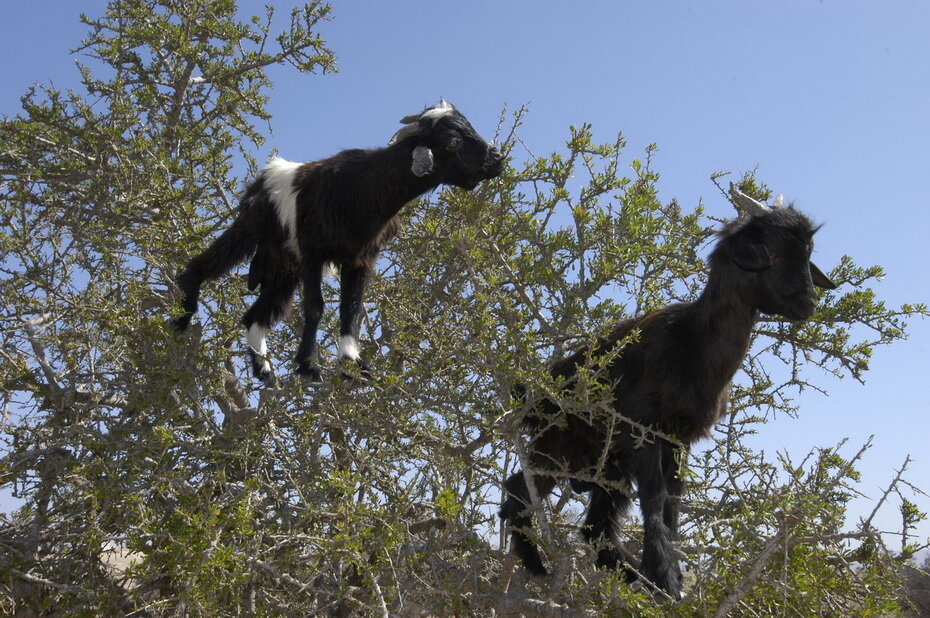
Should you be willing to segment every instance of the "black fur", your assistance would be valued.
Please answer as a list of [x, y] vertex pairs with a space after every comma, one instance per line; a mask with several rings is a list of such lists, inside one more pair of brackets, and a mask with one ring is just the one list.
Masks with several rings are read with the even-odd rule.
[[[246, 189], [236, 221], [210, 247], [191, 261], [178, 277], [184, 313], [172, 322], [179, 331], [187, 328], [197, 308], [201, 284], [219, 277], [252, 255], [247, 284], [250, 290], [260, 289], [259, 297], [242, 319], [247, 329], [256, 324], [267, 331], [288, 312], [297, 284], [304, 283], [304, 329], [297, 357], [298, 372], [318, 381], [316, 332], [323, 309], [321, 281], [324, 264], [331, 263], [341, 268], [340, 333], [358, 339], [360, 310], [366, 284], [382, 247], [398, 232], [397, 214], [406, 203], [444, 183], [472, 190], [480, 181], [498, 176], [502, 168], [501, 155], [477, 134], [463, 115], [444, 102], [422, 113], [403, 120], [410, 125], [397, 134], [403, 137], [387, 147], [369, 150], [349, 149], [327, 159], [302, 164], [294, 171], [292, 188], [296, 191], [296, 240], [300, 256], [287, 246], [289, 236], [277, 214], [267, 168]], [[414, 175], [411, 165], [416, 149], [428, 148], [432, 153], [432, 170], [422, 176]], [[256, 377], [267, 379], [269, 365], [252, 350], [253, 367]], [[356, 359], [360, 369], [368, 370], [363, 360]], [[442, 113], [429, 113], [441, 108]]]
[[[792, 208], [776, 208], [767, 214], [727, 225], [711, 255], [708, 284], [695, 302], [671, 305], [641, 317], [621, 322], [592, 349], [585, 348], [552, 365], [551, 374], [563, 381], [569, 392], [577, 369], [589, 358], [617, 352], [605, 367], [603, 382], [612, 386], [613, 412], [672, 437], [685, 446], [706, 435], [725, 409], [729, 383], [746, 354], [759, 311], [800, 321], [812, 315], [816, 298], [814, 285], [831, 289], [836, 286], [809, 261], [815, 229], [808, 218]], [[672, 545], [677, 536], [682, 479], [677, 475], [683, 454], [679, 445], [657, 436], [638, 445], [633, 438], [641, 432], [617, 417], [563, 413], [558, 404], [545, 398], [532, 406], [525, 420], [531, 436], [528, 450], [539, 495], [544, 498], [555, 485], [555, 476], [569, 477], [575, 492], [591, 491], [590, 505], [583, 529], [584, 538], [598, 546], [597, 566], [613, 568], [631, 566], [676, 599], [680, 597], [681, 575]], [[539, 575], [546, 572], [530, 533], [529, 494], [522, 470], [506, 480], [507, 495], [499, 514], [512, 528], [512, 548], [529, 570]], [[617, 525], [630, 504], [628, 489], [636, 484], [644, 522], [644, 542], [641, 564], [625, 552], [616, 539]], [[606, 444], [608, 453], [600, 468]]]

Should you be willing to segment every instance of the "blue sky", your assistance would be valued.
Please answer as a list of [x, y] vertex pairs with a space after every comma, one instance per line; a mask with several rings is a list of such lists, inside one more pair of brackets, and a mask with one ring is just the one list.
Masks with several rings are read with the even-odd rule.
[[[759, 177], [825, 225], [817, 239], [816, 262], [828, 270], [846, 253], [861, 265], [881, 264], [888, 274], [876, 290], [889, 305], [930, 301], [926, 268], [930, 254], [926, 189], [930, 169], [930, 3], [920, 1], [884, 3], [849, 0], [800, 1], [594, 2], [504, 1], [445, 2], [355, 0], [335, 3], [332, 20], [318, 29], [337, 56], [339, 74], [305, 77], [288, 70], [274, 70], [270, 107], [274, 132], [259, 160], [276, 147], [288, 159], [311, 160], [344, 148], [381, 145], [397, 129], [397, 119], [445, 96], [466, 113], [479, 132], [490, 135], [502, 107], [528, 104], [530, 111], [520, 135], [532, 153], [542, 154], [561, 148], [571, 124], [593, 123], [596, 137], [607, 142], [620, 130], [628, 140], [627, 162], [653, 141], [660, 147], [653, 166], [661, 173], [660, 196], [692, 207], [703, 199], [709, 214], [728, 218], [732, 212], [709, 180], [712, 171], [758, 169]], [[930, 449], [926, 448], [930, 379], [926, 379], [930, 323], [918, 320], [910, 323], [910, 340], [877, 352], [865, 384], [825, 377], [822, 383], [831, 394], [804, 393], [799, 419], [781, 418], [763, 427], [756, 444], [767, 451], [786, 450], [797, 460], [814, 445], [831, 445], [849, 437], [848, 456], [873, 433], [875, 446], [864, 456], [862, 490], [874, 499], [909, 452], [914, 458], [909, 479], [930, 490]], [[64, 87], [78, 83], [73, 58], [67, 54], [85, 34], [76, 14], [100, 14], [104, 1], [5, 0], [0, 28], [0, 114], [16, 113], [20, 94], [34, 81]], [[264, 2], [240, 1], [244, 12], [263, 13]], [[276, 2], [280, 26], [293, 2]], [[898, 519], [892, 509], [881, 522], [892, 528]], [[930, 512], [929, 500], [917, 499]]]

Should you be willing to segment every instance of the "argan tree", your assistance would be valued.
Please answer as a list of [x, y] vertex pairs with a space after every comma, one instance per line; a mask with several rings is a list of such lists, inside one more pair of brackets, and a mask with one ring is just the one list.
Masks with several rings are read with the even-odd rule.
[[[899, 610], [900, 563], [917, 548], [911, 534], [919, 518], [903, 465], [871, 512], [852, 524], [846, 505], [856, 489], [860, 445], [823, 445], [801, 462], [754, 452], [744, 439], [773, 414], [804, 414], [794, 403], [799, 388], [830, 389], [830, 373], [865, 380], [871, 351], [905, 337], [906, 318], [927, 312], [922, 305], [887, 308], [869, 288], [882, 269], [860, 267], [847, 257], [829, 273], [841, 288], [824, 295], [813, 319], [803, 325], [764, 319], [733, 390], [729, 412], [708, 444], [685, 462], [690, 479], [681, 538], [687, 593], [678, 605], [643, 586], [593, 568], [577, 530], [582, 504], [566, 489], [535, 509], [540, 543], [555, 571], [549, 580], [527, 579], [508, 553], [497, 513], [503, 478], [522, 463], [521, 405], [509, 396], [516, 382], [536, 392], [556, 392], [545, 368], [615, 321], [678, 299], [691, 299], [704, 282], [702, 255], [716, 225], [703, 206], [659, 202], [651, 146], [641, 159], [625, 159], [623, 138], [598, 144], [588, 126], [572, 129], [565, 145], [549, 156], [530, 156], [517, 138], [525, 110], [501, 116], [498, 139], [512, 163], [503, 176], [473, 192], [442, 190], [408, 208], [403, 232], [383, 255], [368, 300], [364, 339], [376, 371], [368, 382], [344, 380], [327, 357], [320, 386], [284, 374], [267, 387], [250, 379], [239, 321], [247, 289], [243, 278], [231, 277], [206, 286], [199, 320], [182, 336], [166, 325], [179, 308], [171, 280], [181, 265], [234, 216], [237, 194], [271, 120], [265, 110], [269, 67], [283, 63], [305, 73], [333, 71], [335, 60], [317, 33], [330, 8], [314, 2], [294, 12], [284, 33], [271, 35], [271, 13], [243, 21], [232, 0], [113, 0], [101, 18], [87, 18], [79, 91], [38, 88], [25, 94], [20, 113], [0, 122], [0, 405], [0, 484], [24, 505], [0, 521], [0, 612], [17, 614], [250, 615], [646, 615], [887, 614]], [[901, 547], [892, 547], [872, 523], [878, 508], [902, 507]], [[603, 410], [605, 391], [594, 380], [583, 382], [567, 409]], [[291, 350], [299, 335], [290, 321], [275, 331], [272, 349]], [[718, 217], [731, 216], [724, 194], [712, 190], [706, 209]], [[744, 191], [765, 200], [769, 189], [750, 175], [738, 179]], [[633, 519], [625, 543], [640, 538]]]

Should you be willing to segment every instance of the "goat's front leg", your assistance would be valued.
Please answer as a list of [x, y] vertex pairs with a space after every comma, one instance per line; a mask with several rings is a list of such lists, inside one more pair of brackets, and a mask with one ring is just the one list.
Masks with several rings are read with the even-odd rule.
[[669, 495], [662, 464], [663, 456], [661, 444], [653, 444], [645, 449], [638, 455], [637, 482], [644, 527], [644, 539], [642, 563], [643, 574], [652, 582], [675, 599], [680, 599], [681, 577], [672, 542], [672, 533], [665, 521], [665, 509]]
[[686, 456], [684, 450], [666, 443], [662, 445], [662, 464], [668, 496], [666, 500], [663, 517], [665, 525], [669, 530], [673, 541], [677, 540], [678, 536], [679, 517], [681, 504], [681, 497], [684, 483], [680, 475], [682, 458]]
[[321, 374], [316, 362], [318, 354], [317, 343], [317, 333], [324, 306], [324, 300], [322, 294], [322, 279], [323, 261], [316, 259], [304, 260], [302, 271], [304, 294], [304, 323], [302, 337], [296, 358], [298, 364], [297, 373], [308, 378], [313, 382], [321, 382]]
[[343, 265], [341, 269], [340, 292], [340, 337], [338, 347], [338, 353], [340, 360], [346, 358], [355, 362], [363, 375], [370, 375], [371, 367], [360, 357], [359, 342], [362, 302], [368, 278], [368, 269], [363, 266], [355, 266]]

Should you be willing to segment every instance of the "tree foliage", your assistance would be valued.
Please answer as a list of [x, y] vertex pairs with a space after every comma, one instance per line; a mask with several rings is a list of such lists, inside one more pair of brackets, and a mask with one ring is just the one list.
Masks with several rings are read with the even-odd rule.
[[[232, 216], [239, 179], [232, 174], [237, 157], [248, 163], [263, 139], [269, 66], [285, 63], [304, 73], [334, 71], [334, 56], [316, 32], [330, 7], [314, 2], [294, 12], [286, 32], [271, 36], [271, 12], [242, 22], [232, 0], [117, 0], [96, 20], [87, 17], [81, 92], [36, 88], [22, 97], [23, 112], [0, 123], [0, 295], [0, 401], [4, 407], [0, 480], [25, 506], [0, 521], [0, 609], [5, 612], [189, 614], [419, 614], [642, 615], [888, 614], [898, 609], [899, 561], [915, 551], [907, 536], [923, 515], [905, 497], [912, 489], [899, 473], [874, 508], [902, 499], [902, 551], [895, 556], [872, 524], [875, 513], [851, 526], [846, 506], [856, 489], [859, 450], [826, 445], [799, 462], [754, 452], [745, 442], [771, 412], [794, 412], [798, 387], [830, 388], [825, 372], [864, 380], [872, 349], [904, 338], [907, 317], [927, 313], [921, 304], [889, 309], [869, 287], [882, 273], [845, 257], [830, 275], [843, 286], [822, 296], [816, 316], [804, 325], [763, 319], [712, 447], [692, 455], [682, 543], [688, 594], [678, 606], [594, 569], [576, 530], [582, 503], [566, 491], [538, 509], [542, 545], [556, 570], [550, 581], [527, 581], [506, 552], [505, 535], [496, 518], [501, 482], [522, 458], [521, 410], [508, 396], [515, 382], [555, 394], [545, 367], [616, 320], [695, 295], [705, 281], [702, 254], [714, 232], [703, 207], [659, 202], [650, 146], [641, 159], [624, 160], [624, 138], [598, 144], [589, 125], [573, 128], [563, 148], [543, 157], [527, 153], [518, 136], [525, 110], [501, 114], [498, 137], [512, 163], [503, 176], [473, 192], [446, 189], [407, 207], [404, 231], [385, 254], [368, 299], [365, 342], [378, 371], [368, 384], [342, 380], [330, 358], [324, 384], [312, 387], [287, 375], [298, 334], [293, 318], [276, 330], [272, 341], [279, 377], [266, 389], [249, 380], [238, 321], [247, 291], [239, 276], [207, 285], [198, 326], [182, 337], [166, 328], [166, 316], [176, 309], [171, 277]], [[597, 408], [605, 394], [592, 382], [573, 405]], [[740, 180], [744, 190], [764, 199], [768, 188], [749, 173]], [[626, 542], [638, 539], [635, 519]]]

